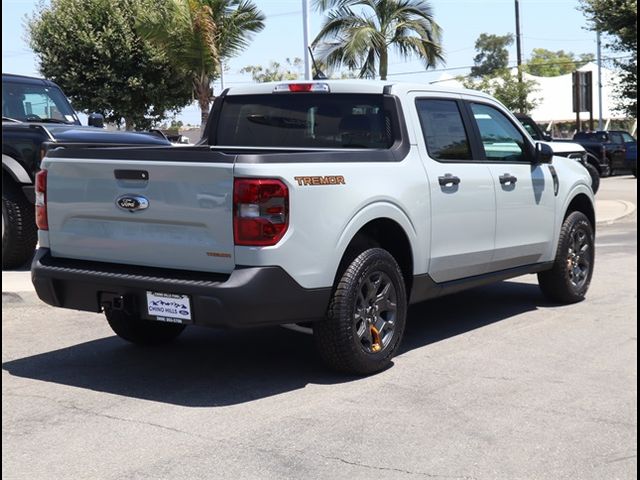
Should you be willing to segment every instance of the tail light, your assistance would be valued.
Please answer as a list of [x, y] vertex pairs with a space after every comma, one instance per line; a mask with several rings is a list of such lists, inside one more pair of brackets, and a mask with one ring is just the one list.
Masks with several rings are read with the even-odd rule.
[[287, 186], [281, 180], [271, 179], [237, 178], [234, 182], [233, 204], [234, 212], [234, 240], [236, 245], [247, 246], [271, 246], [277, 244], [282, 238], [288, 229], [289, 215], [289, 194]]
[[47, 180], [47, 170], [42, 169], [36, 174], [35, 181], [35, 192], [36, 224], [40, 230], [48, 230], [47, 198], [46, 194]]

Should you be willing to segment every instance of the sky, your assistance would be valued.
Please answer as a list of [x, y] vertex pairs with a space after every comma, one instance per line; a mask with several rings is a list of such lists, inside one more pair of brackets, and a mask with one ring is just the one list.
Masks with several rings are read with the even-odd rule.
[[[515, 0], [431, 0], [435, 20], [443, 30], [442, 42], [445, 52], [446, 64], [425, 72], [422, 63], [415, 59], [404, 60], [394, 55], [390, 57], [389, 80], [428, 82], [439, 80], [445, 75], [465, 75], [473, 63], [475, 41], [481, 33], [502, 35], [515, 32]], [[571, 51], [576, 54], [596, 52], [596, 34], [587, 29], [587, 23], [577, 0], [519, 0], [523, 58], [526, 62], [534, 48]], [[304, 53], [302, 10], [302, 0], [253, 0], [266, 16], [265, 29], [254, 37], [250, 47], [237, 57], [230, 60], [224, 78], [225, 87], [252, 82], [250, 75], [238, 73], [246, 65], [266, 65], [272, 61], [284, 63], [286, 58], [302, 57]], [[41, 0], [2, 0], [2, 72], [39, 76], [37, 59], [29, 47], [24, 25], [26, 17], [36, 14]], [[186, 124], [200, 124], [199, 108], [192, 106], [184, 109], [176, 118]], [[321, 13], [313, 11], [310, 20], [310, 39], [314, 38], [321, 28], [323, 17]], [[516, 65], [516, 50], [515, 43], [510, 49], [510, 63]], [[222, 87], [219, 80], [214, 86], [214, 94], [221, 93]], [[605, 49], [602, 56], [608, 56]]]

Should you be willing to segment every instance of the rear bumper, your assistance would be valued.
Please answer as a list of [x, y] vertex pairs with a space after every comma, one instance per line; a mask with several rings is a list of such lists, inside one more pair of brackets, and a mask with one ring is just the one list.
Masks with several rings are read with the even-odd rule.
[[105, 307], [110, 308], [112, 299], [121, 297], [118, 307], [139, 315], [143, 318], [152, 318], [147, 315], [146, 292], [151, 291], [189, 295], [190, 299], [193, 324], [206, 326], [243, 327], [283, 324], [304, 321], [315, 321], [324, 319], [332, 288], [306, 289], [302, 287], [280, 267], [258, 267], [238, 268], [229, 275], [213, 274], [75, 260], [52, 257], [48, 248], [40, 248], [36, 253], [31, 270], [32, 281], [40, 299], [53, 306], [72, 309], [99, 312]]

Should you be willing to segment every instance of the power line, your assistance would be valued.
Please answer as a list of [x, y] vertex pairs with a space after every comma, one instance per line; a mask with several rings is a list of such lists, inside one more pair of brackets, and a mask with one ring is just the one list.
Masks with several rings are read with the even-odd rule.
[[[433, 73], [472, 68], [478, 65], [468, 65], [466, 66], [450, 67], [446, 68], [429, 70], [421, 70], [406, 72], [389, 73], [388, 76], [409, 75], [423, 73]], [[536, 66], [553, 66], [580, 63], [580, 59], [572, 61], [544, 62], [533, 64]], [[632, 55], [624, 55], [626, 56], [612, 57], [603, 57], [602, 60], [620, 60], [632, 58]], [[512, 68], [517, 66], [514, 62], [510, 62], [507, 66]]]
[[544, 41], [552, 41], [573, 42], [580, 42], [591, 43], [594, 41], [590, 39], [580, 39], [574, 38], [570, 39], [566, 38], [551, 38], [547, 37], [547, 38], [538, 37], [522, 36], [523, 38], [531, 40]]

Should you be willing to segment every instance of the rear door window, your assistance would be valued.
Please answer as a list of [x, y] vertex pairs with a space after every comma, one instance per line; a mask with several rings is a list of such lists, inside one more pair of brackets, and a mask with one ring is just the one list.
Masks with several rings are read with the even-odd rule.
[[416, 99], [416, 105], [428, 153], [430, 157], [436, 160], [472, 160], [472, 155], [469, 140], [457, 102], [453, 100], [427, 99]]
[[390, 112], [385, 111], [383, 95], [363, 94], [323, 94], [305, 93], [301, 94], [234, 95], [225, 97], [218, 122], [216, 140], [216, 144], [224, 146], [315, 148], [347, 149], [352, 148], [377, 149], [386, 149], [391, 147], [393, 143]]

